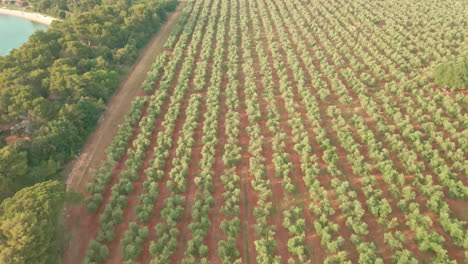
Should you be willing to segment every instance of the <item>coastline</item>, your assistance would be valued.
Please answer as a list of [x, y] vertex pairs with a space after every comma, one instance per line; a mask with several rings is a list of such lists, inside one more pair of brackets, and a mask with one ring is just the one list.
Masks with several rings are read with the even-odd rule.
[[43, 24], [49, 26], [54, 20], [58, 20], [59, 19], [53, 17], [41, 14], [40, 13], [28, 12], [17, 10], [13, 10], [5, 8], [0, 8], [0, 14], [19, 17], [38, 23]]

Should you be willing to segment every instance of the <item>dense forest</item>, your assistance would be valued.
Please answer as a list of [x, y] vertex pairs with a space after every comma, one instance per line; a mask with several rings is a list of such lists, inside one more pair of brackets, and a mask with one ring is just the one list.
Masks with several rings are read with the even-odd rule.
[[16, 193], [13, 197], [5, 199], [0, 205], [0, 263], [42, 263], [47, 264], [59, 262], [59, 254], [60, 249], [59, 242], [61, 228], [57, 215], [61, 209], [64, 201], [65, 193], [65, 188], [64, 184], [57, 181], [48, 181], [25, 188]]
[[74, 13], [86, 12], [92, 10], [95, 6], [100, 5], [111, 5], [118, 4], [125, 5], [129, 6], [140, 1], [124, 0], [126, 1], [104, 0], [82, 0], [78, 1], [62, 0], [29, 0], [28, 2], [33, 3], [32, 7], [34, 11], [39, 12], [44, 14], [48, 14], [56, 17], [63, 18]]
[[[139, 50], [159, 28], [161, 24], [166, 18], [166, 12], [172, 11], [178, 5], [176, 0], [151, 0], [139, 2], [121, 1], [50, 1], [38, 1], [37, 10], [56, 15], [58, 11], [72, 11], [73, 14], [60, 21], [54, 21], [48, 31], [38, 31], [31, 36], [28, 42], [19, 48], [0, 58], [0, 201], [4, 200], [0, 206], [0, 263], [28, 263], [26, 254], [43, 254], [34, 256], [35, 263], [54, 263], [50, 255], [56, 253], [49, 250], [51, 239], [39, 243], [33, 237], [21, 246], [14, 242], [15, 237], [6, 233], [11, 224], [24, 218], [39, 220], [45, 216], [37, 214], [39, 209], [19, 206], [24, 196], [34, 201], [49, 200], [48, 196], [42, 196], [41, 192], [34, 192], [40, 188], [55, 187], [45, 183], [21, 190], [23, 188], [47, 181], [60, 179], [60, 172], [65, 164], [75, 157], [105, 109], [108, 100], [118, 86], [125, 69], [135, 61]], [[15, 217], [15, 210], [23, 210], [21, 218]]]

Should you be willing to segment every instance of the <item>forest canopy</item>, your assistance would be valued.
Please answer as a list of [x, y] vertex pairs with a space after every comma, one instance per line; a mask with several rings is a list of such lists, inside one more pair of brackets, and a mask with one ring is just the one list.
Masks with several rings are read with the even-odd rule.
[[65, 192], [65, 188], [64, 184], [57, 181], [47, 181], [23, 189], [16, 193], [13, 197], [5, 199], [0, 205], [0, 263], [7, 263], [12, 264], [27, 263], [48, 264], [59, 263], [58, 254], [60, 248], [57, 244], [61, 229], [59, 223], [58, 213], [62, 208]]
[[0, 200], [12, 194], [21, 188], [56, 177], [62, 166], [74, 158], [95, 126], [102, 113], [109, 98], [119, 85], [121, 72], [135, 61], [138, 51], [159, 28], [161, 24], [166, 18], [166, 12], [175, 9], [178, 1], [150, 0], [134, 4], [117, 2], [104, 5], [83, 1], [83, 5], [93, 6], [76, 13], [63, 21], [54, 21], [48, 31], [39, 31], [32, 35], [27, 43], [6, 56], [0, 57], [0, 161]]

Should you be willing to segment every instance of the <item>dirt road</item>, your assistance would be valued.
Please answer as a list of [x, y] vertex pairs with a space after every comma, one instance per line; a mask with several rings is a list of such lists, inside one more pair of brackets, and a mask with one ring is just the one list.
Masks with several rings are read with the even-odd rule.
[[[91, 176], [92, 170], [98, 168], [105, 158], [105, 151], [111, 142], [118, 130], [118, 126], [123, 120], [124, 115], [129, 111], [133, 99], [137, 96], [144, 94], [140, 87], [147, 75], [147, 73], [158, 55], [163, 51], [163, 47], [170, 34], [176, 25], [182, 10], [185, 5], [186, 1], [181, 1], [177, 9], [169, 16], [167, 21], [147, 46], [142, 51], [137, 62], [132, 67], [128, 76], [122, 83], [111, 99], [103, 116], [96, 129], [89, 137], [80, 156], [68, 166], [65, 173], [68, 174], [67, 183], [67, 189], [72, 189], [79, 192], [85, 192], [85, 186]], [[80, 205], [65, 209], [67, 216], [65, 220], [66, 232], [70, 239], [64, 248], [62, 256], [62, 262], [68, 264], [77, 264], [83, 261], [89, 241], [93, 239], [93, 235], [98, 227], [98, 215], [87, 212], [83, 205]]]
[[89, 137], [80, 156], [69, 165], [66, 171], [69, 172], [67, 180], [67, 189], [74, 189], [75, 191], [84, 192], [86, 184], [91, 176], [90, 171], [100, 166], [105, 157], [105, 151], [118, 131], [118, 126], [123, 120], [124, 115], [129, 111], [133, 99], [137, 96], [144, 94], [140, 87], [147, 75], [147, 73], [158, 55], [163, 51], [163, 47], [170, 34], [177, 23], [184, 5], [186, 1], [181, 1], [177, 9], [168, 17], [168, 21], [164, 24], [156, 35], [147, 46], [143, 49], [138, 60], [133, 66], [128, 76], [122, 83], [117, 91], [112, 97], [103, 116], [94, 132]]

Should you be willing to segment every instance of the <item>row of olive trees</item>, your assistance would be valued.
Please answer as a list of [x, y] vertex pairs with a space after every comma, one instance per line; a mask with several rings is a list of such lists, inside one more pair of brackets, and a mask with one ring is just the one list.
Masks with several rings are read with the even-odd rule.
[[[166, 186], [170, 191], [170, 196], [166, 199], [166, 203], [163, 210], [174, 213], [161, 214], [163, 220], [155, 227], [157, 231], [157, 239], [150, 242], [150, 251], [152, 258], [151, 263], [168, 263], [171, 257], [176, 251], [180, 234], [177, 224], [186, 208], [186, 197], [180, 194], [187, 191], [187, 178], [189, 174], [189, 167], [192, 150], [195, 143], [194, 137], [200, 114], [200, 108], [204, 98], [200, 93], [192, 93], [185, 111], [186, 120], [179, 134], [175, 156], [172, 161], [172, 167], [168, 175], [169, 177], [166, 182]], [[197, 7], [201, 9], [195, 29], [191, 39], [190, 45], [183, 51], [185, 60], [182, 66], [176, 88], [181, 87], [195, 91], [200, 91], [204, 89], [203, 83], [193, 81], [194, 87], [190, 89], [190, 79], [197, 80], [205, 79], [206, 71], [197, 70], [200, 66], [195, 61], [198, 53], [200, 57], [207, 58], [207, 46], [210, 46], [213, 38], [213, 31], [210, 27], [210, 13], [216, 10], [217, 5], [210, 5], [210, 1], [203, 1]], [[167, 111], [167, 119], [163, 121], [163, 125], [166, 129], [158, 138], [158, 144], [162, 149], [154, 150], [164, 156], [169, 157], [168, 151], [173, 145], [172, 136], [174, 132], [176, 119], [179, 115], [181, 110], [181, 106], [184, 95], [182, 94], [173, 99]], [[212, 198], [205, 201], [197, 201], [194, 205], [193, 212], [196, 218], [201, 220], [200, 216], [205, 212], [213, 202]], [[173, 204], [168, 202], [175, 199], [176, 197], [178, 202], [177, 212], [172, 210]], [[159, 161], [156, 165], [157, 170], [162, 170], [164, 167], [164, 163]], [[206, 247], [204, 248], [199, 248], [198, 252], [204, 255], [208, 252]], [[200, 225], [204, 226], [208, 225], [207, 221], [202, 221]], [[203, 48], [198, 50], [200, 43]], [[191, 242], [189, 247], [196, 245]], [[188, 263], [191, 259], [185, 259]]]
[[[292, 88], [292, 83], [288, 80], [292, 77], [298, 92], [307, 110], [307, 115], [313, 124], [315, 133], [322, 134], [323, 130], [319, 121], [318, 108], [317, 102], [305, 85], [306, 78], [304, 73], [287, 37], [287, 32], [283, 29], [286, 19], [281, 19], [276, 13], [273, 17], [273, 23], [266, 23], [265, 25], [271, 32], [273, 24], [280, 32], [280, 43], [269, 33], [270, 50], [274, 59], [274, 66], [279, 78], [279, 88], [287, 111], [289, 115], [289, 123], [293, 133], [294, 149], [300, 154], [301, 160], [301, 168], [305, 176], [304, 181], [305, 181], [311, 197], [318, 197], [310, 206], [317, 219], [314, 223], [315, 229], [321, 239], [322, 246], [330, 253], [325, 260], [326, 263], [346, 263], [346, 251], [339, 251], [344, 242], [343, 237], [332, 235], [339, 230], [339, 226], [328, 218], [335, 213], [335, 212], [328, 199], [328, 194], [321, 184], [317, 177], [319, 173], [318, 161], [312, 149], [308, 134], [298, 110], [298, 105], [296, 97]], [[289, 248], [294, 254], [303, 247], [303, 241], [297, 239], [292, 239], [296, 246]], [[330, 162], [337, 161], [337, 156], [333, 148], [328, 148], [327, 156]], [[281, 57], [279, 44], [286, 50], [287, 65]], [[339, 171], [331, 163], [330, 170], [335, 175], [339, 175]], [[291, 65], [293, 76], [288, 75], [287, 64]], [[326, 91], [321, 94], [325, 98], [330, 94]], [[323, 84], [322, 90], [327, 90]], [[325, 144], [326, 139], [324, 136], [323, 140]]]
[[238, 81], [240, 57], [238, 51], [238, 42], [240, 38], [239, 30], [238, 5], [237, 1], [230, 2], [229, 31], [229, 39], [227, 47], [228, 52], [227, 63], [227, 74], [228, 82], [225, 88], [225, 100], [227, 111], [224, 124], [225, 126], [225, 134], [223, 135], [226, 139], [224, 146], [224, 152], [222, 157], [225, 168], [221, 177], [222, 182], [225, 190], [223, 194], [224, 204], [221, 210], [225, 219], [221, 223], [221, 228], [225, 237], [218, 242], [217, 252], [224, 264], [237, 263], [241, 263], [240, 254], [236, 244], [236, 240], [241, 229], [241, 225], [239, 217], [240, 209], [240, 177], [236, 172], [241, 156], [238, 136], [240, 132], [239, 101], [238, 91], [239, 87], [239, 79]]
[[[149, 167], [145, 169], [146, 179], [143, 183], [143, 188], [144, 192], [139, 195], [140, 204], [135, 207], [137, 213], [136, 218], [139, 221], [145, 223], [152, 217], [154, 205], [158, 197], [159, 191], [159, 185], [155, 182], [161, 182], [164, 177], [164, 167], [169, 155], [169, 149], [172, 145], [172, 140], [171, 136], [174, 130], [175, 124], [175, 119], [178, 114], [176, 109], [180, 109], [180, 103], [183, 98], [187, 88], [186, 86], [180, 86], [173, 89], [172, 84], [176, 82], [178, 77], [176, 68], [182, 60], [183, 51], [189, 45], [196, 45], [186, 41], [193, 34], [199, 13], [201, 9], [199, 5], [191, 4], [184, 9], [183, 18], [192, 13], [186, 24], [184, 20], [179, 21], [177, 28], [182, 27], [185, 29], [178, 39], [178, 29], [170, 36], [172, 46], [165, 45], [166, 49], [170, 49], [173, 45], [172, 52], [173, 56], [168, 63], [161, 81], [159, 88], [152, 97], [152, 104], [161, 106], [170, 98], [171, 100], [168, 109], [171, 109], [172, 115], [166, 115], [163, 121], [165, 125], [163, 131], [159, 131], [156, 140], [157, 143], [154, 148]], [[163, 111], [159, 107], [157, 111]], [[166, 56], [162, 54], [159, 56]]]
[[[213, 170], [216, 155], [221, 155], [216, 152], [218, 126], [220, 105], [219, 100], [223, 75], [222, 63], [224, 59], [227, 15], [228, 10], [226, 2], [217, 2], [218, 6], [219, 14], [210, 16], [207, 27], [206, 36], [202, 45], [201, 56], [201, 62], [197, 63], [199, 65], [195, 73], [194, 83], [196, 91], [203, 91], [209, 82], [209, 86], [206, 89], [206, 112], [204, 113], [203, 132], [202, 140], [203, 146], [201, 150], [202, 158], [200, 161], [200, 171], [194, 176], [194, 180], [197, 187], [196, 199], [192, 209], [192, 220], [188, 227], [192, 232], [192, 237], [187, 243], [182, 263], [186, 264], [197, 263], [199, 258], [201, 263], [207, 263], [207, 257], [209, 249], [205, 242], [211, 223], [209, 214], [215, 201], [211, 194], [213, 190], [213, 177], [215, 174]], [[207, 81], [207, 71], [211, 66], [211, 76], [209, 81]], [[213, 53], [212, 46], [214, 42], [216, 47]]]
[[[418, 121], [418, 117], [415, 114], [419, 113], [417, 112], [419, 111], [409, 111], [412, 108], [407, 108], [410, 109], [407, 111], [414, 116], [411, 116]], [[408, 136], [412, 137], [417, 139], [418, 138], [418, 134], [412, 134], [407, 133]], [[461, 188], [465, 188], [457, 183], [456, 183]], [[429, 151], [431, 151], [431, 149], [427, 148], [425, 148]], [[421, 79], [420, 83], [424, 84]], [[436, 157], [436, 162], [437, 160], [437, 158], [436, 156], [432, 156], [432, 157]], [[430, 126], [430, 123], [428, 123], [428, 126]], [[452, 231], [453, 235], [455, 232]], [[441, 160], [440, 157], [438, 160]], [[455, 225], [450, 225], [453, 226], [457, 226]], [[423, 148], [419, 148], [420, 150]], [[408, 127], [408, 125], [405, 126]], [[405, 131], [408, 132], [408, 130]], [[415, 147], [416, 149], [418, 148], [416, 147]], [[456, 223], [456, 222], [457, 221], [453, 222]], [[463, 233], [458, 233], [461, 234]], [[420, 101], [422, 101], [421, 99]], [[411, 102], [410, 100], [409, 102]], [[410, 132], [411, 133], [411, 129]], [[395, 143], [397, 143], [396, 141]], [[415, 160], [414, 158], [413, 160]]]
[[[335, 213], [335, 212], [328, 199], [328, 194], [321, 184], [317, 177], [319, 173], [318, 161], [313, 151], [306, 128], [298, 111], [298, 107], [297, 98], [292, 88], [292, 84], [289, 79], [294, 80], [299, 97], [306, 109], [306, 114], [311, 122], [314, 131], [317, 135], [317, 140], [321, 142], [326, 152], [324, 158], [329, 164], [328, 169], [330, 174], [338, 176], [340, 173], [334, 164], [337, 159], [336, 151], [330, 146], [321, 126], [317, 102], [306, 86], [306, 79], [305, 74], [285, 30], [284, 23], [288, 23], [292, 19], [282, 19], [278, 14], [273, 13], [273, 25], [280, 30], [280, 43], [269, 34], [270, 48], [273, 58], [275, 58], [274, 65], [280, 80], [279, 86], [289, 117], [289, 122], [294, 136], [293, 140], [295, 144], [294, 149], [301, 155], [301, 167], [305, 176], [305, 181], [311, 197], [318, 197], [310, 206], [317, 219], [314, 223], [315, 229], [321, 239], [322, 246], [330, 253], [325, 260], [326, 263], [346, 263], [346, 251], [340, 251], [343, 245], [344, 241], [343, 237], [332, 235], [339, 230], [339, 226], [328, 218]], [[317, 86], [321, 85], [320, 89], [323, 93], [319, 93], [324, 99], [328, 97], [329, 93], [324, 83], [317, 81]], [[280, 48], [279, 43], [286, 54], [287, 64], [285, 64], [281, 57]], [[314, 75], [315, 80], [321, 80], [320, 76]], [[294, 249], [300, 249], [302, 245], [298, 244]], [[292, 76], [288, 74], [288, 68], [291, 69]], [[294, 27], [289, 26], [287, 30], [293, 30]], [[305, 47], [301, 51], [306, 52]]]
[[[104, 243], [109, 242], [115, 239], [115, 232], [114, 227], [123, 221], [123, 213], [128, 204], [127, 197], [134, 189], [134, 182], [139, 180], [142, 163], [147, 151], [150, 147], [151, 141], [149, 140], [155, 128], [155, 120], [159, 113], [155, 108], [159, 107], [151, 103], [147, 109], [147, 115], [142, 118], [139, 124], [140, 132], [137, 136], [132, 145], [133, 147], [128, 149], [128, 158], [125, 162], [125, 169], [119, 174], [119, 181], [112, 187], [109, 200], [99, 218], [100, 227], [96, 239], [99, 242]], [[88, 250], [88, 256], [87, 261], [92, 262], [95, 257], [91, 255], [94, 251]]]
[[[261, 73], [263, 84], [265, 101], [267, 102], [268, 120], [266, 124], [273, 135], [272, 145], [274, 150], [273, 159], [277, 175], [283, 178], [283, 185], [286, 191], [290, 193], [295, 192], [295, 187], [292, 182], [290, 173], [292, 164], [289, 160], [289, 153], [285, 152], [286, 136], [279, 124], [280, 119], [278, 107], [276, 101], [274, 90], [278, 89], [282, 101], [284, 101], [289, 116], [288, 121], [294, 136], [295, 148], [302, 156], [301, 168], [308, 170], [309, 163], [303, 160], [307, 158], [309, 148], [304, 148], [307, 143], [307, 136], [301, 132], [305, 127], [298, 121], [302, 118], [298, 113], [296, 108], [289, 78], [284, 66], [285, 62], [279, 53], [278, 40], [272, 37], [275, 33], [274, 24], [271, 20], [265, 7], [267, 3], [259, 1], [259, 7], [251, 11], [255, 12], [257, 11], [261, 14], [260, 19], [253, 19], [253, 28], [256, 35], [255, 38], [261, 38], [260, 32], [262, 27], [266, 32], [268, 37], [264, 42], [264, 46], [260, 43], [256, 45], [256, 49], [261, 67]], [[295, 263], [295, 259], [298, 259], [300, 263], [310, 263], [309, 252], [305, 245], [305, 227], [304, 212], [299, 206], [283, 211], [283, 226], [289, 231], [288, 246], [288, 251], [295, 257], [288, 260], [289, 263]], [[280, 82], [277, 85], [273, 80], [273, 71], [275, 71]], [[272, 53], [273, 59], [271, 64], [269, 61], [269, 56], [266, 51], [267, 50]], [[280, 38], [285, 37], [285, 31], [280, 31]], [[278, 24], [276, 28], [281, 30]], [[303, 149], [308, 151], [301, 153]], [[269, 11], [275, 12], [273, 8]], [[252, 18], [256, 16], [251, 13]]]
[[[191, 35], [194, 32], [186, 29], [193, 29], [198, 15], [201, 9], [195, 7], [195, 2], [190, 2], [184, 9], [178, 20], [176, 27], [173, 29], [171, 34], [164, 45], [165, 52], [161, 53], [156, 59], [156, 60], [152, 65], [150, 70], [147, 74], [147, 76], [141, 87], [146, 94], [150, 94], [154, 89], [157, 83], [160, 79], [164, 71], [167, 74], [164, 80], [168, 80], [172, 79], [170, 73], [175, 74], [177, 66], [182, 58], [184, 48], [188, 45]], [[171, 56], [169, 53], [170, 50]]]
[[[382, 190], [380, 190], [375, 177], [366, 172], [361, 182], [363, 191], [367, 198], [366, 203], [370, 212], [376, 217], [379, 224], [383, 226], [386, 231], [384, 234], [385, 241], [394, 252], [395, 255], [410, 262], [416, 261], [410, 252], [404, 249], [402, 244], [406, 242], [406, 237], [400, 235], [399, 230], [395, 230], [399, 224], [397, 218], [387, 219], [392, 210], [391, 206], [386, 199], [382, 197]], [[361, 139], [368, 147], [368, 152], [370, 159], [376, 162], [375, 168], [379, 170], [383, 175], [384, 180], [391, 186], [391, 192], [398, 193], [400, 186], [405, 183], [404, 178], [398, 177], [401, 175], [396, 172], [393, 167], [392, 161], [387, 159], [387, 150], [381, 144], [377, 144], [372, 132], [368, 129], [361, 116], [353, 115], [350, 123], [357, 127], [357, 133]], [[345, 149], [347, 149], [351, 156], [356, 156], [354, 151], [359, 148], [359, 143], [355, 142], [350, 132], [349, 127], [344, 120], [339, 109], [335, 109], [332, 114], [334, 122], [334, 126]], [[360, 245], [357, 249], [362, 250], [363, 245], [367, 248], [366, 252], [370, 253], [369, 248], [371, 251], [374, 246], [367, 244], [362, 244], [362, 241], [354, 239]], [[400, 246], [395, 246], [395, 241], [390, 239], [396, 236], [400, 237], [398, 244]], [[359, 153], [357, 159], [362, 159]], [[366, 255], [366, 260], [370, 257]], [[350, 139], [347, 141], [344, 139]]]
[[[459, 221], [457, 224], [457, 220], [452, 220], [450, 225], [448, 221], [443, 221], [446, 223], [444, 229], [452, 235], [458, 234], [454, 239], [455, 243], [461, 246], [460, 242], [463, 238], [463, 232], [456, 232], [458, 226], [460, 226]], [[418, 140], [424, 142], [419, 133], [414, 133], [414, 130], [408, 122], [405, 124], [398, 124], [403, 127], [407, 128], [403, 132], [404, 137], [411, 141], [415, 141]], [[420, 114], [420, 110], [415, 111], [411, 111], [413, 106], [412, 101], [405, 100], [399, 99], [406, 104], [407, 108], [407, 112], [412, 115], [412, 118], [421, 122], [425, 122], [417, 115]], [[442, 163], [441, 159], [437, 157], [437, 153], [434, 153], [430, 146], [425, 148], [419, 146], [415, 146], [415, 149], [419, 151], [424, 157], [424, 153], [431, 153], [432, 150], [433, 155], [428, 157], [434, 158], [436, 161], [438, 160]], [[426, 122], [426, 127], [433, 127], [433, 124], [430, 122]], [[387, 103], [391, 103], [391, 101], [385, 99], [383, 94], [382, 96], [383, 100], [386, 100]], [[418, 95], [416, 96], [421, 96], [422, 92], [417, 93], [412, 93]], [[435, 141], [431, 134], [429, 140]], [[419, 83], [424, 84], [423, 80], [420, 80]], [[423, 98], [419, 97], [420, 98], [419, 102], [421, 102]], [[449, 226], [453, 228], [449, 230]], [[424, 148], [426, 150], [425, 152], [423, 152]], [[448, 219], [446, 217], [441, 219]], [[397, 142], [393, 142], [397, 144]]]
[[[127, 196], [133, 189], [133, 183], [139, 176], [143, 159], [151, 143], [149, 139], [154, 132], [156, 118], [161, 115], [163, 104], [168, 99], [171, 86], [162, 84], [155, 94], [151, 97], [151, 101], [146, 110], [147, 115], [142, 118], [140, 122], [140, 132], [133, 143], [133, 149], [128, 150], [128, 159], [125, 163], [126, 169], [121, 172], [119, 181], [112, 189], [110, 200], [100, 217], [99, 221], [101, 226], [98, 232], [97, 242], [111, 242], [115, 237], [114, 226], [122, 221], [123, 212], [127, 204]], [[158, 195], [158, 186], [150, 183], [158, 176], [157, 174], [147, 175], [148, 177], [143, 186], [148, 195], [144, 196], [139, 195], [143, 205], [136, 208], [137, 214], [137, 219], [147, 221], [152, 212], [152, 202], [155, 201]], [[141, 251], [135, 251], [130, 254], [127, 254], [131, 244], [136, 242], [139, 236], [134, 236], [131, 227], [125, 234], [126, 239], [122, 239], [122, 248], [125, 261], [137, 258]], [[179, 105], [185, 90], [187, 90], [187, 86], [180, 86], [179, 92], [175, 91], [174, 93], [179, 99]], [[97, 250], [89, 250], [88, 253], [87, 261], [92, 262], [100, 257], [92, 255]], [[172, 77], [176, 76], [173, 73]], [[196, 20], [192, 18], [192, 21]]]
[[[273, 136], [272, 140], [273, 156], [273, 161], [276, 176], [281, 177], [283, 186], [287, 192], [291, 193], [295, 191], [295, 187], [292, 182], [291, 175], [292, 164], [289, 159], [289, 153], [285, 152], [287, 135], [282, 130], [280, 126], [280, 117], [277, 103], [276, 102], [274, 91], [275, 85], [273, 78], [273, 72], [269, 64], [267, 55], [264, 46], [260, 43], [258, 43], [255, 50], [257, 54], [261, 68], [262, 85], [265, 92], [262, 94], [263, 100], [266, 104], [267, 116], [267, 120], [266, 125]], [[254, 31], [257, 38], [261, 31], [257, 30], [259, 26], [258, 24], [254, 22]]]
[[157, 241], [150, 241], [150, 245], [149, 250], [152, 257], [151, 263], [170, 263], [170, 258], [176, 250], [178, 245], [178, 239], [180, 232], [176, 225], [183, 215], [185, 203], [185, 197], [181, 195], [176, 194], [165, 199], [164, 203], [164, 207], [160, 212], [160, 218], [162, 222], [155, 226]]
[[[133, 184], [139, 177], [143, 160], [151, 143], [150, 139], [155, 127], [156, 118], [161, 115], [162, 106], [163, 102], [162, 98], [166, 98], [169, 90], [161, 88], [152, 98], [151, 102], [147, 110], [147, 115], [142, 118], [139, 125], [140, 131], [133, 143], [133, 148], [128, 150], [128, 158], [125, 162], [125, 169], [120, 174], [119, 182], [114, 185], [111, 192], [110, 200], [100, 217], [99, 221], [101, 226], [98, 232], [97, 240], [101, 242], [104, 241], [110, 242], [115, 238], [114, 227], [122, 221], [123, 212], [127, 204], [127, 195], [133, 191]], [[187, 90], [187, 86], [180, 86], [181, 92], [175, 93], [175, 97], [179, 100], [173, 100], [178, 102], [177, 108], [179, 106], [185, 90]], [[175, 122], [174, 115], [168, 115], [172, 117], [173, 124]]]
[[93, 175], [93, 181], [87, 185], [87, 189], [89, 196], [86, 201], [87, 210], [95, 211], [99, 208], [103, 200], [103, 193], [106, 187], [110, 182], [113, 176], [112, 171], [117, 165], [119, 161], [127, 149], [128, 143], [131, 139], [133, 135], [134, 127], [140, 120], [143, 110], [148, 100], [144, 97], [137, 97], [133, 102], [130, 110], [126, 115], [123, 122], [119, 127], [119, 129], [111, 144], [106, 151], [107, 156], [102, 167], [96, 170]]
[[167, 187], [171, 192], [170, 196], [165, 201], [165, 205], [161, 212], [161, 222], [157, 224], [155, 228], [157, 232], [156, 236], [158, 240], [150, 242], [150, 252], [152, 256], [152, 263], [168, 263], [171, 257], [174, 253], [177, 247], [177, 243], [180, 232], [177, 225], [185, 209], [185, 205], [186, 201], [185, 196], [178, 194], [186, 191], [187, 186], [188, 166], [194, 142], [193, 138], [199, 115], [199, 110], [202, 99], [200, 94], [192, 94], [189, 101], [186, 111], [186, 120], [181, 131], [177, 144], [176, 155], [172, 161], [173, 165], [169, 173], [169, 178], [166, 183]]
[[[249, 162], [249, 173], [252, 177], [251, 184], [258, 199], [253, 209], [253, 213], [256, 219], [255, 226], [255, 239], [254, 243], [256, 252], [256, 259], [257, 263], [280, 263], [280, 258], [276, 254], [275, 228], [268, 223], [268, 218], [271, 217], [273, 205], [271, 201], [272, 192], [271, 185], [265, 166], [265, 158], [263, 154], [263, 146], [264, 138], [260, 125], [260, 121], [262, 117], [259, 101], [260, 100], [256, 83], [256, 78], [253, 66], [254, 62], [252, 55], [253, 46], [250, 35], [249, 22], [247, 16], [241, 16], [241, 33], [242, 39], [241, 50], [242, 54], [241, 58], [242, 62], [241, 68], [244, 79], [244, 83], [245, 103], [249, 124], [246, 128], [249, 139], [248, 152], [250, 153]], [[241, 14], [247, 14], [246, 1], [241, 1], [240, 8]]]
[[[173, 93], [175, 95], [170, 95], [171, 85], [177, 78], [175, 67], [180, 63], [182, 57], [178, 54], [183, 54], [183, 50], [189, 45], [186, 40], [190, 38], [195, 28], [195, 23], [201, 6], [189, 5], [182, 15], [184, 19], [178, 22], [178, 28], [182, 27], [186, 29], [178, 39], [179, 29], [172, 33], [171, 41], [172, 45], [166, 45], [166, 49], [172, 49], [174, 56], [168, 64], [168, 68], [174, 69], [171, 71], [167, 69], [159, 88], [152, 97], [151, 106], [160, 106], [156, 108], [149, 107], [149, 111], [153, 110], [158, 112], [158, 117], [161, 113], [163, 104], [168, 98], [172, 98], [169, 108], [173, 114], [165, 116], [164, 123], [166, 124], [164, 131], [160, 131], [156, 140], [157, 144], [154, 148], [149, 167], [145, 169], [146, 179], [143, 183], [143, 191], [139, 196], [140, 204], [135, 207], [136, 215], [136, 219], [142, 223], [148, 222], [153, 215], [154, 211], [154, 205], [159, 195], [159, 186], [164, 177], [164, 170], [165, 162], [168, 158], [168, 151], [172, 143], [170, 135], [173, 133], [178, 112], [173, 109], [180, 109], [181, 102], [187, 90], [187, 86], [180, 86], [175, 89]], [[124, 260], [130, 262], [138, 258], [142, 250], [135, 249], [136, 245], [141, 245], [143, 240], [141, 236], [137, 236], [132, 228], [129, 228], [124, 237], [129, 239], [122, 239], [121, 244]], [[185, 18], [192, 13], [189, 19], [185, 22]], [[156, 60], [155, 64], [161, 63]], [[164, 57], [166, 55], [162, 54], [160, 56]], [[136, 223], [129, 223], [131, 225]], [[152, 77], [148, 76], [147, 79]]]
[[306, 223], [303, 217], [303, 212], [302, 208], [295, 206], [287, 209], [283, 212], [284, 219], [283, 220], [283, 226], [288, 230], [290, 237], [287, 243], [288, 249], [291, 253], [296, 255], [301, 263], [311, 263], [306, 261], [308, 251], [304, 245]]

